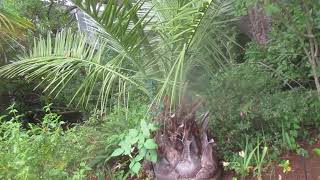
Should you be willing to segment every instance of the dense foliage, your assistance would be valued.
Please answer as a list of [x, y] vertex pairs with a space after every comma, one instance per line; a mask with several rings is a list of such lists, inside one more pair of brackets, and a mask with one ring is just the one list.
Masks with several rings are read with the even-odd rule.
[[[143, 0], [139, 1], [131, 0], [118, 1], [72, 0], [73, 5], [64, 0], [54, 1], [25, 0], [4, 0], [0, 6], [0, 111], [4, 111], [0, 117], [0, 179], [76, 179], [99, 178], [123, 179], [133, 176], [146, 179], [150, 175], [148, 163], [165, 162], [158, 147], [171, 145], [157, 145], [155, 136], [171, 125], [175, 132], [167, 131], [178, 137], [177, 141], [184, 142], [184, 134], [191, 129], [170, 121], [161, 123], [156, 120], [162, 110], [172, 115], [168, 119], [174, 119], [176, 110], [180, 113], [179, 104], [200, 95], [205, 102], [200, 111], [210, 111], [208, 139], [200, 140], [212, 146], [213, 142], [205, 141], [214, 138], [220, 159], [226, 170], [231, 170], [240, 176], [254, 175], [261, 179], [262, 173], [275, 162], [286, 171], [290, 171], [290, 162], [278, 160], [282, 153], [290, 151], [306, 156], [306, 152], [300, 143], [313, 143], [320, 139], [320, 86], [319, 79], [320, 3], [316, 0], [305, 1], [295, 0], [264, 1], [256, 0]], [[75, 122], [62, 121], [63, 114], [74, 110], [83, 116]], [[85, 18], [81, 19], [81, 13], [85, 13]], [[4, 110], [12, 103], [16, 104]], [[44, 106], [51, 103], [55, 106]], [[197, 124], [191, 120], [189, 124]]]
[[[41, 125], [37, 126], [38, 125], [27, 124], [30, 126], [25, 129], [20, 121], [23, 117], [23, 115], [19, 115], [19, 113], [13, 106], [9, 108], [9, 116], [1, 116], [1, 123], [0, 127], [1, 139], [0, 145], [1, 153], [0, 170], [0, 177], [6, 179], [36, 179], [40, 178], [49, 179], [62, 179], [68, 177], [74, 177], [76, 180], [85, 177], [86, 171], [90, 169], [82, 159], [90, 148], [87, 143], [89, 139], [84, 136], [85, 131], [79, 132], [76, 128], [65, 131], [61, 128], [62, 123], [59, 119], [58, 114], [50, 113], [49, 108], [47, 113], [43, 118]], [[9, 118], [9, 121], [4, 120]]]

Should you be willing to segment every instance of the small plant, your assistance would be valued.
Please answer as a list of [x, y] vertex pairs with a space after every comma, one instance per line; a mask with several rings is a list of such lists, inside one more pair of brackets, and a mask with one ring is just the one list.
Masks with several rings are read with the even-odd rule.
[[74, 174], [72, 178], [72, 180], [78, 180], [85, 179], [88, 171], [92, 170], [91, 169], [85, 162], [81, 162], [80, 165], [80, 167], [72, 174]]
[[313, 150], [314, 152], [317, 156], [320, 156], [320, 148], [314, 148]]
[[298, 145], [295, 140], [297, 132], [294, 130], [290, 130], [290, 134], [286, 131], [283, 124], [282, 125], [282, 140], [285, 146], [286, 145], [289, 149], [290, 150], [296, 150], [298, 149]]
[[279, 164], [279, 166], [283, 168], [283, 173], [287, 173], [291, 171], [292, 169], [291, 164], [290, 166], [290, 161], [288, 160], [282, 160]]
[[306, 150], [300, 147], [299, 147], [296, 151], [297, 154], [304, 157], [309, 157], [309, 152]]
[[114, 150], [114, 151], [111, 155], [111, 157], [125, 156], [129, 156], [130, 157], [130, 161], [129, 168], [133, 174], [138, 174], [141, 168], [141, 161], [144, 159], [148, 160], [155, 163], [157, 160], [157, 145], [154, 139], [150, 138], [151, 133], [155, 131], [157, 129], [155, 125], [151, 123], [146, 123], [143, 119], [140, 124], [140, 128], [138, 129], [130, 129], [128, 133], [119, 144], [120, 147]]
[[243, 177], [247, 176], [250, 172], [251, 171], [253, 171], [256, 176], [257, 176], [259, 180], [261, 179], [261, 177], [263, 166], [266, 162], [266, 156], [268, 151], [268, 147], [266, 145], [261, 148], [261, 142], [258, 141], [256, 145], [254, 146], [253, 146], [248, 142], [248, 138], [247, 137], [245, 149], [244, 151], [240, 151], [237, 155], [235, 155], [232, 162], [223, 162], [223, 166], [228, 168], [229, 169], [234, 170]]
[[229, 168], [234, 170], [243, 177], [247, 176], [249, 172], [253, 169], [252, 163], [252, 159], [256, 150], [258, 146], [253, 149], [250, 150], [249, 144], [248, 141], [248, 137], [246, 140], [246, 144], [245, 149], [244, 151], [240, 151], [234, 158], [232, 162], [230, 162]]
[[265, 162], [265, 158], [266, 156], [268, 151], [268, 147], [266, 146], [263, 147], [261, 152], [260, 148], [260, 144], [262, 144], [258, 142], [257, 145], [256, 150], [254, 155], [255, 165], [254, 171], [258, 177], [259, 180], [262, 180], [261, 176], [262, 172], [263, 164], [267, 162]]
[[17, 113], [19, 113], [17, 109], [16, 108], [16, 104], [14, 103], [10, 105], [6, 110], [8, 111], [8, 115], [11, 116], [11, 121], [16, 121], [20, 120], [21, 117], [23, 117], [23, 115]]

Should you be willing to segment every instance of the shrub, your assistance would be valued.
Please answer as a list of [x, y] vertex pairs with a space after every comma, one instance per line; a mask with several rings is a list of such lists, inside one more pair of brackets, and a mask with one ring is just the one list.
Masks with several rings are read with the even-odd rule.
[[[245, 59], [250, 62], [261, 63], [272, 69], [276, 75], [283, 77], [284, 83], [288, 83], [289, 87], [302, 85], [314, 88], [318, 82], [315, 77], [319, 76], [317, 61], [318, 51], [319, 33], [319, 17], [318, 13], [320, 6], [319, 1], [314, 0], [306, 1], [293, 0], [291, 1], [282, 0], [271, 2], [263, 2], [259, 0], [248, 1], [253, 2], [262, 6], [268, 14], [272, 16], [272, 30], [268, 36], [268, 43], [264, 46], [260, 46], [254, 43], [251, 43], [246, 51]], [[241, 3], [249, 8], [250, 4]], [[243, 3], [247, 1], [239, 1]]]
[[[257, 138], [264, 139], [268, 145], [272, 145], [280, 150], [289, 145], [285, 143], [296, 144], [296, 139], [305, 137], [306, 130], [300, 127], [310, 124], [315, 124], [317, 117], [320, 114], [309, 107], [316, 107], [314, 95], [305, 90], [301, 90], [281, 91], [281, 81], [273, 76], [270, 72], [264, 71], [255, 64], [247, 63], [232, 67], [221, 73], [211, 80], [210, 86], [206, 94], [206, 98], [208, 102], [208, 107], [211, 111], [211, 129], [218, 142], [218, 148], [223, 152], [225, 157], [229, 157], [233, 151], [238, 151], [244, 146], [246, 137], [248, 137], [252, 140]], [[285, 142], [284, 134], [291, 139]]]
[[90, 159], [89, 164], [94, 170], [89, 173], [95, 175], [93, 176], [105, 178], [105, 176], [112, 179], [123, 179], [129, 175], [128, 169], [129, 169], [130, 162], [128, 157], [124, 157], [112, 158], [113, 157], [112, 153], [117, 149], [120, 142], [126, 139], [126, 137], [131, 130], [129, 129], [140, 129], [140, 124], [141, 120], [150, 120], [150, 115], [148, 112], [148, 107], [142, 98], [140, 98], [130, 102], [129, 106], [115, 106], [112, 110], [109, 115], [102, 115], [98, 112], [92, 115], [91, 116], [84, 126], [91, 129], [89, 132], [91, 137], [95, 142], [92, 152], [94, 152], [95, 156], [91, 154], [88, 158]]
[[60, 125], [64, 122], [59, 121], [59, 116], [48, 111], [43, 120], [42, 124], [39, 126], [29, 124], [30, 128], [25, 130], [18, 121], [23, 116], [18, 116], [16, 110], [10, 109], [10, 116], [13, 118], [9, 121], [5, 121], [3, 115], [0, 124], [0, 177], [6, 179], [66, 179], [67, 177], [79, 179], [84, 178], [86, 171], [90, 170], [83, 158], [86, 151], [85, 143], [86, 137], [82, 134], [77, 132], [76, 129], [70, 129], [64, 132]]

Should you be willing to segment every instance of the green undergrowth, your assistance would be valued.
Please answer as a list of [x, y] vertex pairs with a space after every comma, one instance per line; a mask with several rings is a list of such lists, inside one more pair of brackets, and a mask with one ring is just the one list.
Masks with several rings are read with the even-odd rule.
[[[24, 116], [19, 114], [19, 112], [12, 106], [10, 107], [8, 116], [1, 116], [0, 131], [0, 152], [1, 156], [0, 163], [0, 175], [1, 179], [64, 179], [68, 178], [73, 179], [81, 179], [85, 177], [86, 171], [90, 170], [86, 162], [83, 157], [90, 152], [90, 146], [87, 146], [88, 140], [85, 130], [80, 130], [77, 128], [72, 128], [64, 131], [61, 126], [63, 122], [59, 120], [59, 116], [47, 109], [47, 113], [42, 120], [41, 125], [34, 125], [30, 124], [27, 128], [23, 127], [20, 121]], [[11, 120], [4, 120], [9, 118]]]
[[210, 109], [210, 131], [216, 140], [221, 159], [225, 161], [226, 169], [234, 170], [238, 175], [245, 176], [251, 174], [259, 176], [265, 167], [272, 161], [277, 161], [283, 152], [292, 151], [300, 154], [304, 151], [297, 142], [309, 142], [312, 136], [311, 132], [319, 133], [318, 130], [320, 125], [319, 116], [319, 101], [315, 92], [302, 87], [294, 88], [288, 90], [283, 88], [284, 86], [282, 79], [278, 78], [270, 71], [265, 69], [258, 64], [250, 63], [244, 63], [233, 66], [218, 74], [212, 78], [205, 93], [207, 104], [206, 108]]
[[[71, 128], [64, 128], [66, 123], [59, 120], [59, 115], [51, 112], [49, 107], [45, 107], [46, 114], [43, 118], [41, 124], [30, 124], [26, 127], [21, 123], [24, 118], [12, 105], [8, 110], [7, 116], [2, 114], [0, 124], [0, 179], [7, 179], [85, 179], [89, 177], [97, 177], [102, 178], [115, 176], [113, 179], [119, 179], [127, 174], [122, 172], [129, 166], [128, 161], [124, 159], [114, 159], [111, 161], [111, 155], [128, 131], [132, 128], [138, 127], [142, 119], [146, 117], [148, 107], [143, 105], [128, 108], [122, 107], [118, 107], [106, 117], [99, 114], [92, 115], [90, 119], [83, 124], [76, 125]], [[118, 168], [114, 169], [114, 164], [119, 164]]]

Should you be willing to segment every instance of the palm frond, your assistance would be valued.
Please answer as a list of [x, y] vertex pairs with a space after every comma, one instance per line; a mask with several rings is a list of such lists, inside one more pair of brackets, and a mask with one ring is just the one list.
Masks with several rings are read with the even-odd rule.
[[[161, 89], [166, 89], [170, 92], [159, 91], [158, 98], [165, 94], [169, 95], [176, 100], [175, 96], [180, 96], [181, 89], [187, 81], [197, 82], [196, 71], [202, 72], [200, 74], [211, 74], [227, 65], [232, 64], [232, 54], [230, 50], [234, 42], [231, 31], [226, 31], [227, 27], [226, 23], [236, 20], [232, 16], [232, 1], [226, 0], [217, 1], [173, 0], [169, 1], [165, 0], [154, 0], [158, 14], [159, 24], [155, 29], [160, 33], [159, 44], [159, 52], [161, 58], [157, 61], [161, 63], [161, 67], [165, 80]], [[173, 71], [181, 74], [178, 79], [175, 73], [170, 73]], [[174, 90], [179, 90], [176, 92], [171, 92]]]
[[195, 33], [193, 38], [190, 44], [190, 48], [191, 54], [198, 55], [196, 59], [202, 59], [208, 62], [210, 59], [213, 64], [211, 67], [216, 70], [222, 68], [227, 65], [233, 63], [231, 54], [229, 54], [230, 48], [230, 44], [236, 44], [233, 35], [234, 34], [230, 29], [231, 27], [227, 24], [237, 20], [237, 18], [233, 17], [233, 1], [224, 0], [222, 1], [217, 1], [213, 2], [208, 6], [205, 14]]
[[175, 46], [180, 45], [176, 48], [182, 48], [185, 43], [189, 42], [203, 14], [200, 10], [204, 1], [202, 0], [191, 0], [185, 1], [175, 0], [171, 1], [165, 0], [154, 0], [155, 6], [157, 10], [157, 16], [159, 23], [155, 28], [156, 31], [158, 31], [162, 38], [164, 43], [166, 43], [165, 46], [172, 45], [170, 46]]
[[5, 34], [17, 37], [24, 35], [24, 30], [29, 29], [33, 29], [34, 27], [33, 23], [28, 20], [24, 18], [11, 13], [3, 9], [0, 9], [0, 32], [1, 34]]
[[135, 77], [136, 72], [132, 69], [124, 69], [122, 63], [126, 58], [120, 54], [110, 57], [104, 54], [109, 51], [102, 41], [97, 41], [94, 46], [87, 43], [88, 39], [82, 34], [74, 34], [70, 31], [62, 31], [56, 35], [54, 43], [50, 34], [45, 39], [41, 38], [37, 41], [35, 40], [33, 49], [29, 56], [22, 58], [18, 61], [0, 68], [0, 75], [6, 78], [22, 77], [29, 81], [42, 79], [38, 86], [45, 85], [44, 91], [57, 95], [64, 89], [73, 86], [78, 86], [73, 96], [70, 100], [70, 103], [77, 100], [79, 104], [86, 106], [93, 98], [93, 92], [98, 90], [96, 102], [96, 106], [100, 108], [103, 113], [108, 105], [111, 94], [115, 94], [119, 93], [115, 87], [125, 85], [123, 84], [134, 86], [147, 93], [143, 86], [141, 81]]
[[5, 10], [0, 8], [0, 54], [6, 52], [6, 47], [12, 47], [13, 50], [15, 48], [11, 46], [14, 45], [12, 44], [20, 46], [20, 48], [24, 48], [19, 42], [19, 40], [22, 40], [26, 35], [26, 34], [27, 29], [34, 29], [34, 27], [33, 23], [26, 19], [15, 14], [13, 14]]
[[156, 17], [159, 22], [154, 28], [154, 29], [159, 35], [154, 37], [157, 47], [154, 51], [157, 55], [155, 62], [160, 68], [160, 75], [159, 79], [163, 79], [162, 81], [158, 81], [160, 84], [160, 88], [158, 92], [156, 100], [160, 101], [162, 96], [169, 95], [173, 101], [177, 99], [176, 97], [179, 96], [181, 88], [178, 88], [183, 85], [185, 78], [184, 74], [188, 64], [186, 60], [188, 55], [187, 54], [188, 44], [192, 38], [194, 32], [199, 23], [198, 19], [203, 16], [199, 10], [203, 1], [193, 0], [185, 0], [187, 1], [175, 0], [170, 1], [166, 0], [152, 0], [155, 5]]
[[143, 0], [133, 3], [129, 0], [120, 1], [114, 0], [107, 1], [85, 0], [73, 0], [73, 3], [88, 15], [84, 22], [88, 28], [89, 31], [100, 38], [104, 38], [109, 45], [119, 52], [125, 52], [127, 56], [133, 59], [140, 53], [142, 45], [148, 45], [147, 39], [144, 33], [144, 28], [149, 20], [146, 19], [147, 15], [140, 17], [138, 15], [139, 10], [141, 9], [144, 3]]

